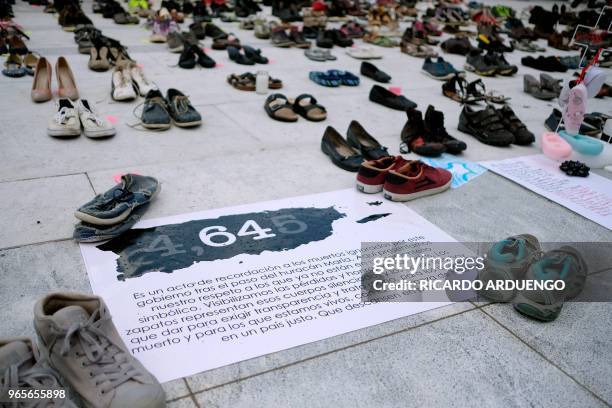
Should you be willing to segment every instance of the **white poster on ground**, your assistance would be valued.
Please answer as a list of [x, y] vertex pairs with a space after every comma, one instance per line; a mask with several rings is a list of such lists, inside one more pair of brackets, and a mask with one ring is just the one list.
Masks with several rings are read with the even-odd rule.
[[559, 169], [559, 163], [541, 154], [494, 161], [485, 161], [479, 163], [490, 170], [519, 184], [524, 187], [537, 193], [607, 228], [612, 230], [612, 181], [591, 172], [587, 178], [568, 176]]
[[366, 195], [351, 189], [340, 191], [142, 221], [122, 237], [100, 244], [82, 244], [81, 248], [93, 291], [105, 299], [122, 337], [130, 350], [162, 382], [337, 335], [441, 306], [447, 303], [404, 303], [360, 304], [360, 246], [363, 241], [456, 242], [453, 238], [402, 204], [389, 202], [380, 195]]

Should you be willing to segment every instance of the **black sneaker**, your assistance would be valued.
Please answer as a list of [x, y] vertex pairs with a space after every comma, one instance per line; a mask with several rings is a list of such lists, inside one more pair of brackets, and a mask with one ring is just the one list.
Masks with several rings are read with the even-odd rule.
[[467, 71], [473, 72], [483, 76], [494, 76], [497, 70], [497, 66], [492, 64], [484, 58], [486, 57], [479, 51], [472, 51], [467, 55], [464, 67]]
[[370, 78], [378, 82], [385, 83], [390, 82], [391, 78], [389, 75], [377, 68], [374, 64], [367, 62], [362, 62], [360, 69], [360, 73], [365, 76]]
[[483, 143], [495, 146], [507, 146], [514, 143], [515, 139], [513, 134], [506, 129], [501, 116], [495, 109], [489, 106], [482, 110], [477, 111], [465, 104], [459, 118], [458, 130], [473, 136]]
[[143, 127], [150, 129], [162, 130], [171, 128], [171, 117], [168, 111], [165, 99], [159, 90], [155, 89], [150, 91], [146, 96], [141, 116], [141, 122]]
[[546, 57], [542, 56], [535, 58], [530, 56], [521, 58], [521, 63], [525, 66], [548, 72], [566, 72], [567, 68], [560, 61], [558, 57], [552, 56]]
[[194, 109], [186, 95], [175, 89], [168, 89], [166, 99], [168, 110], [174, 124], [180, 127], [193, 127], [201, 125], [202, 121], [201, 114]]
[[432, 105], [429, 105], [425, 114], [424, 122], [425, 132], [433, 137], [437, 141], [443, 144], [446, 149], [446, 152], [453, 154], [458, 154], [465, 150], [467, 146], [465, 142], [459, 140], [448, 134], [444, 126], [444, 115], [441, 111], [437, 111]]
[[431, 157], [435, 157], [439, 156], [447, 150], [444, 144], [436, 140], [431, 133], [427, 132], [425, 128], [425, 124], [422, 117], [422, 114], [419, 110], [413, 109], [406, 110], [407, 120], [401, 132], [401, 141], [406, 144], [409, 153], [411, 151], [423, 156]]
[[535, 137], [533, 133], [529, 131], [524, 123], [517, 117], [513, 111], [509, 106], [505, 105], [505, 106], [497, 110], [502, 118], [502, 122], [505, 126], [505, 128], [511, 132], [514, 136], [514, 143], [518, 145], [529, 145], [535, 141]]
[[487, 62], [491, 65], [496, 67], [496, 73], [501, 75], [508, 76], [514, 75], [518, 71], [518, 67], [514, 65], [509, 64], [502, 53], [493, 52], [489, 51], [484, 57], [486, 62]]

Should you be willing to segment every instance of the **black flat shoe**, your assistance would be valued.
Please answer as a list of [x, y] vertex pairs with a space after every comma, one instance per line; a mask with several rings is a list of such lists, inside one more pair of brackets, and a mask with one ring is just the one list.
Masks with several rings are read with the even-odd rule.
[[381, 83], [387, 83], [391, 81], [391, 76], [390, 76], [376, 67], [376, 66], [371, 63], [367, 62], [362, 62], [360, 69], [361, 74], [374, 80]]
[[329, 156], [333, 163], [337, 166], [345, 170], [352, 172], [357, 172], [364, 158], [348, 144], [346, 140], [332, 127], [328, 126], [325, 131], [321, 143], [321, 149], [325, 154]]
[[397, 95], [386, 89], [378, 85], [374, 85], [371, 90], [369, 96], [370, 101], [381, 104], [381, 105], [397, 110], [406, 111], [407, 109], [416, 108], [417, 104], [402, 95]]
[[240, 53], [239, 49], [233, 46], [228, 46], [227, 49], [229, 57], [232, 60], [239, 64], [244, 65], [253, 65], [256, 63], [251, 59], [249, 58], [245, 55]]
[[365, 130], [359, 122], [353, 120], [350, 124], [347, 130], [347, 140], [349, 145], [353, 147], [358, 151], [360, 151], [363, 157], [367, 160], [376, 160], [390, 155], [386, 147], [382, 146], [378, 141]]
[[213, 68], [216, 66], [216, 62], [209, 56], [197, 45], [192, 45], [191, 47], [194, 53], [197, 57], [197, 63], [201, 65], [202, 67], [207, 68]]
[[179, 58], [178, 64], [181, 68], [188, 69], [193, 69], [196, 64], [196, 55], [194, 51], [194, 47], [185, 47]]

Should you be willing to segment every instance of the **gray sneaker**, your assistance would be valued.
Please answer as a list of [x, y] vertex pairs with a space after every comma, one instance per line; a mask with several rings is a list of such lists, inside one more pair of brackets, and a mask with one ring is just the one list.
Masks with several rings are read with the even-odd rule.
[[[482, 282], [485, 287], [489, 281], [493, 281], [518, 280], [523, 278], [530, 265], [537, 257], [540, 253], [541, 249], [538, 239], [534, 236], [527, 234], [512, 236], [496, 243], [489, 249], [485, 262], [485, 266], [480, 272], [478, 278]], [[516, 291], [512, 290], [483, 290], [477, 292], [483, 296], [494, 301], [501, 302], [510, 302], [516, 295]]]
[[129, 354], [114, 325], [111, 317], [102, 299], [96, 296], [71, 293], [51, 293], [36, 303], [34, 310], [34, 327], [39, 337], [41, 349], [47, 357], [50, 365], [60, 373], [80, 396], [87, 408], [162, 408], [166, 406], [164, 390], [153, 376], [144, 368], [140, 362]]
[[537, 261], [532, 264], [525, 275], [526, 280], [564, 280], [566, 289], [561, 290], [521, 291], [513, 301], [514, 308], [522, 314], [541, 321], [551, 321], [557, 318], [561, 311], [564, 301], [575, 298], [583, 290], [587, 276], [587, 266], [585, 260], [577, 250], [568, 246], [564, 246], [558, 249], [547, 252]]
[[151, 201], [160, 189], [160, 184], [155, 178], [133, 174], [127, 174], [122, 176], [120, 185], [117, 185], [106, 192], [98, 195], [93, 199], [82, 206], [75, 212], [75, 217], [89, 224], [105, 226], [114, 225], [118, 224], [126, 219], [134, 209]]
[[180, 53], [183, 51], [184, 47], [184, 41], [181, 33], [179, 32], [170, 32], [167, 37], [167, 42], [166, 40], [167, 46], [169, 51], [173, 53]]
[[[40, 355], [33, 342], [27, 338], [13, 338], [11, 339], [0, 339], [0, 401], [8, 401], [8, 390], [17, 388], [24, 389], [62, 390], [56, 372], [43, 364]], [[32, 406], [44, 408], [78, 408], [68, 399], [68, 395], [64, 389], [64, 398], [37, 399], [35, 403], [16, 403], [7, 406], [24, 407]], [[0, 404], [3, 408], [6, 405]]]

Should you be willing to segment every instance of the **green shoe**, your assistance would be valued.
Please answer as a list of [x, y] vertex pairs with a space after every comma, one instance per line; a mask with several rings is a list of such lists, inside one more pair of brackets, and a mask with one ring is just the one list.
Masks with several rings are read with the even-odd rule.
[[510, 302], [516, 295], [516, 290], [501, 290], [485, 289], [489, 282], [493, 283], [511, 280], [515, 281], [523, 278], [529, 266], [539, 254], [541, 250], [539, 241], [536, 237], [528, 234], [522, 234], [507, 238], [494, 244], [487, 253], [485, 262], [485, 266], [480, 272], [478, 278], [483, 284], [483, 290], [478, 291], [479, 294], [491, 300], [499, 302]]
[[562, 290], [537, 290], [523, 291], [518, 294], [513, 302], [514, 308], [520, 313], [537, 320], [544, 321], [551, 321], [556, 319], [561, 311], [564, 301], [574, 298], [583, 290], [587, 275], [587, 265], [580, 253], [572, 247], [566, 246], [545, 253], [542, 258], [532, 264], [525, 275], [525, 280], [550, 281], [564, 280], [566, 287]]

